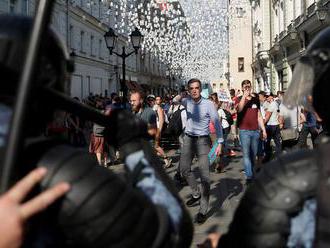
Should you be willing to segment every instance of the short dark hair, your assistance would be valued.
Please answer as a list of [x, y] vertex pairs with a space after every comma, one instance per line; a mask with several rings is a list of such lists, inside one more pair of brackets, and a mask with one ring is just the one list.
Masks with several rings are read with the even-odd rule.
[[251, 84], [251, 81], [249, 80], [243, 80], [241, 84], [241, 88], [242, 87], [247, 84]]
[[135, 94], [140, 94], [138, 95], [142, 98], [141, 99], [145, 100], [145, 95], [143, 91], [137, 90], [131, 90], [130, 93], [130, 95]]
[[210, 94], [212, 95], [210, 96], [214, 96], [218, 97], [218, 94], [215, 92], [214, 92]]
[[115, 92], [112, 92], [110, 96], [111, 100], [115, 98], [115, 97], [119, 95]]
[[257, 94], [264, 96], [266, 96], [266, 95], [265, 91], [261, 91]]
[[200, 88], [202, 89], [202, 84], [200, 80], [196, 78], [193, 78], [189, 80], [187, 84], [188, 85], [188, 89], [190, 85], [195, 82], [199, 83]]
[[230, 89], [230, 94], [231, 96], [235, 96], [235, 89]]

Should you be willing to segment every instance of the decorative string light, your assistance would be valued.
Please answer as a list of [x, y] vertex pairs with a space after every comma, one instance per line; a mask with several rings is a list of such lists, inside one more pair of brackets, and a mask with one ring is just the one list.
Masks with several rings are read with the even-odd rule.
[[180, 1], [168, 0], [89, 0], [87, 8], [92, 8], [95, 4], [99, 4], [102, 11], [101, 21], [115, 29], [117, 33], [129, 39], [129, 34], [137, 27], [144, 36], [144, 41], [142, 49], [142, 53], [149, 53], [156, 59], [168, 66], [172, 74], [176, 74], [184, 78], [198, 77], [206, 81], [210, 81], [221, 78], [225, 74], [223, 66], [226, 63], [228, 54], [228, 16], [234, 10], [228, 6], [227, 0], [182, 0]]

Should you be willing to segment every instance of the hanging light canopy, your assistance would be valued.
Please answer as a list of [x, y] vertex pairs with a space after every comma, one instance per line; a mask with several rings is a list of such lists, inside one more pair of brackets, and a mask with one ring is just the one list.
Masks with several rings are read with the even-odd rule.
[[[94, 8], [99, 7], [101, 14], [102, 23], [113, 28], [112, 33], [110, 29], [105, 36], [107, 46], [111, 52], [115, 48], [117, 36], [116, 34], [128, 38], [136, 52], [140, 48], [144, 54], [148, 54], [152, 59], [167, 65], [170, 70], [172, 75], [185, 79], [193, 77], [197, 77], [203, 80], [211, 80], [215, 78], [219, 79], [223, 74], [227, 64], [228, 54], [228, 16], [233, 15], [237, 16], [237, 9], [229, 6], [227, 0], [182, 0], [178, 1], [170, 0], [118, 0], [114, 1], [106, 0], [90, 0], [89, 8]], [[249, 4], [248, 0], [231, 0], [231, 3], [235, 2], [244, 9], [244, 3]]]

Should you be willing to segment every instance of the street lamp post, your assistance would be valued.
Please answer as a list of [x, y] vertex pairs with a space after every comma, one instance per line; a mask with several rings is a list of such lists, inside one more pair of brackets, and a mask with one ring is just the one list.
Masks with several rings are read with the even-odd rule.
[[117, 36], [112, 28], [109, 28], [109, 31], [105, 33], [104, 37], [107, 47], [110, 51], [110, 55], [114, 54], [121, 58], [122, 58], [122, 69], [123, 79], [120, 83], [120, 90], [122, 95], [125, 100], [127, 96], [127, 95], [126, 76], [126, 58], [133, 54], [138, 54], [138, 51], [140, 47], [143, 37], [143, 36], [137, 28], [130, 34], [131, 40], [134, 49], [135, 50], [127, 54], [126, 51], [125, 46], [122, 47], [122, 53], [120, 54], [112, 50], [115, 48], [117, 42], [118, 36]]

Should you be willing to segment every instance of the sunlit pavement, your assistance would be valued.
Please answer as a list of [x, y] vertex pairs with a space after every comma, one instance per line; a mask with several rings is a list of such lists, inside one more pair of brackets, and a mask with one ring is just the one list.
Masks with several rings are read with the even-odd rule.
[[[238, 152], [236, 157], [227, 160], [228, 164], [225, 168], [224, 172], [219, 174], [212, 172], [210, 173], [211, 181], [211, 191], [208, 218], [204, 224], [200, 225], [195, 224], [195, 230], [193, 243], [191, 247], [195, 247], [205, 239], [210, 232], [217, 232], [224, 233], [226, 232], [231, 221], [235, 210], [245, 189], [245, 181], [241, 163], [242, 159], [241, 153]], [[173, 162], [173, 166], [165, 170], [172, 179], [174, 176], [180, 155], [176, 153], [175, 149], [168, 152], [168, 156], [172, 158]], [[176, 184], [183, 201], [186, 202], [190, 195], [190, 190], [188, 186], [183, 187]], [[192, 220], [198, 212], [199, 206], [187, 208], [191, 215]], [[123, 165], [116, 165], [110, 167], [113, 171], [121, 173], [123, 172]], [[194, 168], [195, 173], [198, 173], [198, 169], [195, 165]]]
[[[191, 247], [195, 247], [205, 239], [209, 233], [216, 232], [224, 233], [226, 232], [231, 221], [235, 210], [242, 196], [245, 189], [245, 182], [244, 175], [242, 172], [242, 158], [241, 153], [237, 153], [237, 156], [227, 160], [228, 164], [223, 172], [224, 173], [220, 173], [210, 172], [211, 186], [208, 218], [203, 225], [194, 224], [195, 230], [193, 243]], [[179, 157], [174, 151], [170, 151], [169, 155], [173, 158], [174, 166], [166, 170], [171, 178], [174, 176]], [[185, 203], [190, 196], [190, 188], [187, 186], [181, 188], [178, 184], [179, 193]], [[198, 213], [199, 207], [198, 204], [194, 207], [188, 208], [192, 218]], [[198, 173], [198, 167], [194, 165], [193, 169], [196, 174]]]

